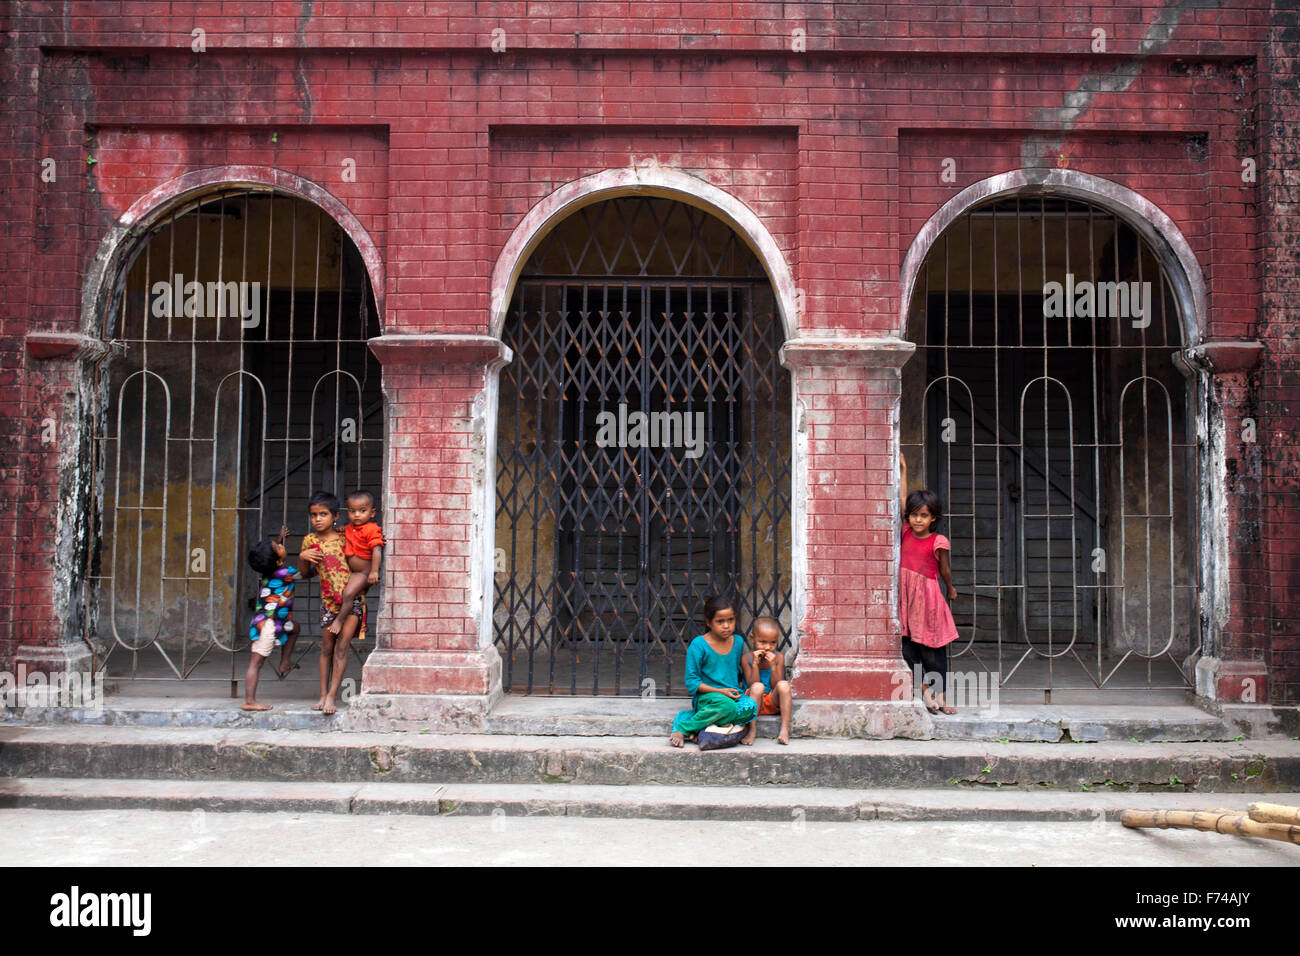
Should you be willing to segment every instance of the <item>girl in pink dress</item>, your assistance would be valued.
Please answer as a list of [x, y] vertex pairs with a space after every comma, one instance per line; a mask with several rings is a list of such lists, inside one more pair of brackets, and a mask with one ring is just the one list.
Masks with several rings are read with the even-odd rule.
[[[949, 563], [950, 541], [932, 529], [942, 516], [940, 497], [929, 491], [906, 492], [907, 472], [905, 460], [900, 452], [902, 531], [899, 579], [899, 617], [901, 628], [903, 657], [911, 668], [922, 667], [922, 692], [925, 705], [931, 713], [955, 714], [957, 709], [946, 703], [947, 647], [958, 635], [947, 601], [956, 598]], [[936, 699], [930, 688], [933, 683], [940, 690]], [[940, 576], [944, 583], [944, 591], [940, 587]]]

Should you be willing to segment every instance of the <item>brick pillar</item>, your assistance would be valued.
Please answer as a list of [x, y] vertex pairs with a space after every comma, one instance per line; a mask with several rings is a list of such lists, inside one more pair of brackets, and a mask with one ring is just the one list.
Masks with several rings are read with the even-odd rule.
[[863, 736], [919, 736], [927, 733], [921, 710], [912, 700], [912, 678], [902, 658], [896, 612], [897, 512], [898, 483], [896, 427], [901, 367], [915, 347], [902, 339], [840, 339], [791, 339], [782, 349], [782, 362], [793, 371], [795, 404], [794, 535], [796, 568], [806, 569], [801, 581], [796, 570], [796, 630], [799, 642], [793, 685], [802, 726]]
[[14, 503], [17, 534], [10, 560], [15, 562], [22, 593], [14, 606], [12, 669], [28, 673], [91, 672], [95, 657], [82, 635], [88, 606], [85, 574], [88, 550], [96, 530], [91, 523], [94, 480], [90, 470], [93, 418], [91, 365], [106, 352], [101, 341], [75, 332], [33, 331], [26, 334], [25, 410], [12, 420], [23, 455], [22, 488]]
[[401, 334], [374, 338], [369, 345], [382, 364], [387, 423], [383, 524], [388, 546], [384, 555], [385, 601], [377, 623], [377, 644], [363, 668], [362, 693], [351, 702], [349, 717], [353, 727], [383, 729], [472, 729], [479, 725], [501, 692], [501, 664], [491, 640], [490, 597], [493, 515], [495, 391], [500, 368], [509, 360], [510, 352], [496, 337], [481, 335]]
[[1203, 574], [1202, 618], [1209, 626], [1203, 653], [1196, 665], [1197, 695], [1223, 703], [1268, 703], [1267, 631], [1268, 597], [1261, 541], [1261, 444], [1265, 437], [1253, 406], [1249, 379], [1259, 363], [1263, 345], [1257, 341], [1212, 341], [1187, 350], [1188, 361], [1201, 372], [1210, 391], [1208, 407], [1222, 412], [1221, 441], [1213, 420], [1208, 425], [1211, 449], [1217, 446], [1220, 454], [1203, 463], [1203, 470], [1222, 468], [1222, 476], [1203, 472], [1200, 544]]

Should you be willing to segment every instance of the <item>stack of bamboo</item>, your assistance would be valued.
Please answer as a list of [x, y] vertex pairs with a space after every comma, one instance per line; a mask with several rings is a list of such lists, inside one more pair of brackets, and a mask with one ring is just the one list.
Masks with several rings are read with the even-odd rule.
[[1176, 828], [1195, 829], [1220, 833], [1259, 837], [1300, 844], [1300, 808], [1268, 803], [1251, 803], [1246, 813], [1217, 809], [1198, 811], [1158, 810], [1153, 811], [1127, 810], [1121, 814], [1121, 823], [1128, 828]]

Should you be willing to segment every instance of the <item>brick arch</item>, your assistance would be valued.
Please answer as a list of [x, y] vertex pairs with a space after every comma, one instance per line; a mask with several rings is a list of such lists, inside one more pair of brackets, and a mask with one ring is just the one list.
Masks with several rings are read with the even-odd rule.
[[88, 269], [82, 292], [81, 330], [88, 335], [98, 337], [98, 322], [109, 302], [117, 275], [132, 250], [138, 229], [153, 222], [179, 203], [198, 198], [216, 188], [247, 186], [269, 187], [315, 204], [341, 228], [358, 249], [368, 274], [380, 329], [384, 328], [385, 270], [378, 248], [366, 229], [346, 205], [318, 184], [275, 167], [241, 166], [211, 167], [187, 172], [156, 187], [133, 203], [104, 237]]
[[1036, 187], [1050, 195], [1061, 195], [1098, 206], [1114, 213], [1141, 236], [1167, 269], [1180, 308], [1185, 349], [1190, 349], [1204, 342], [1207, 323], [1206, 289], [1202, 272], [1189, 244], [1175, 223], [1161, 209], [1141, 195], [1113, 181], [1068, 169], [1033, 170], [1019, 169], [982, 180], [957, 193], [930, 218], [913, 239], [900, 272], [899, 335], [906, 339], [908, 314], [916, 278], [932, 245], [954, 221], [981, 203], [1013, 194], [1028, 187]]
[[797, 338], [799, 323], [796, 288], [788, 264], [774, 238], [756, 214], [735, 196], [694, 176], [666, 168], [652, 166], [608, 170], [567, 183], [544, 198], [521, 219], [503, 247], [492, 272], [489, 333], [499, 339], [516, 280], [534, 250], [557, 224], [586, 206], [619, 196], [636, 195], [673, 199], [699, 208], [727, 224], [757, 257], [766, 272], [776, 298], [786, 340]]

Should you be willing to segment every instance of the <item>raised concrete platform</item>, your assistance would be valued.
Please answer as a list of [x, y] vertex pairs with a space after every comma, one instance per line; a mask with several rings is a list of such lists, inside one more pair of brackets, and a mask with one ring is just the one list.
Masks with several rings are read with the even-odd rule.
[[[912, 821], [969, 821], [1114, 822], [1125, 809], [1244, 809], [1259, 796], [1251, 794], [1056, 792], [997, 790], [868, 790], [784, 787], [592, 786], [553, 784], [290, 783], [257, 781], [179, 781], [103, 779], [0, 778], [0, 808], [75, 810], [129, 810], [491, 816], [525, 817], [552, 816], [672, 820], [736, 820], [786, 823], [873, 820]], [[1300, 806], [1300, 793], [1273, 793], [1268, 801]]]
[[[1104, 703], [1044, 705], [1007, 703], [991, 710], [932, 716], [912, 702], [797, 702], [793, 722], [794, 737], [848, 737], [1031, 742], [1160, 741], [1234, 740], [1243, 737], [1290, 737], [1300, 733], [1300, 721], [1279, 721], [1270, 707], [1244, 721], [1238, 713], [1212, 714], [1188, 703], [1141, 704], [1141, 696], [1122, 691]], [[356, 730], [346, 706], [329, 718], [310, 709], [311, 699], [276, 702], [269, 712], [245, 712], [229, 697], [188, 695], [182, 696], [110, 696], [102, 710], [33, 707], [0, 712], [0, 725], [75, 725], [325, 731]], [[492, 709], [480, 726], [462, 729], [430, 725], [429, 731], [539, 736], [666, 736], [675, 712], [689, 705], [686, 698], [528, 697], [506, 695]], [[779, 723], [776, 717], [760, 718], [760, 735], [774, 738]]]
[[787, 747], [763, 738], [754, 746], [715, 752], [670, 748], [663, 737], [615, 737], [337, 733], [234, 729], [0, 725], [0, 775], [15, 778], [102, 778], [213, 781], [463, 784], [555, 784], [635, 786], [782, 787], [858, 789], [995, 789], [1152, 792], [1259, 793], [1300, 791], [1300, 742], [1290, 740], [1190, 743], [1104, 742], [1072, 745], [1016, 742], [798, 739]]

